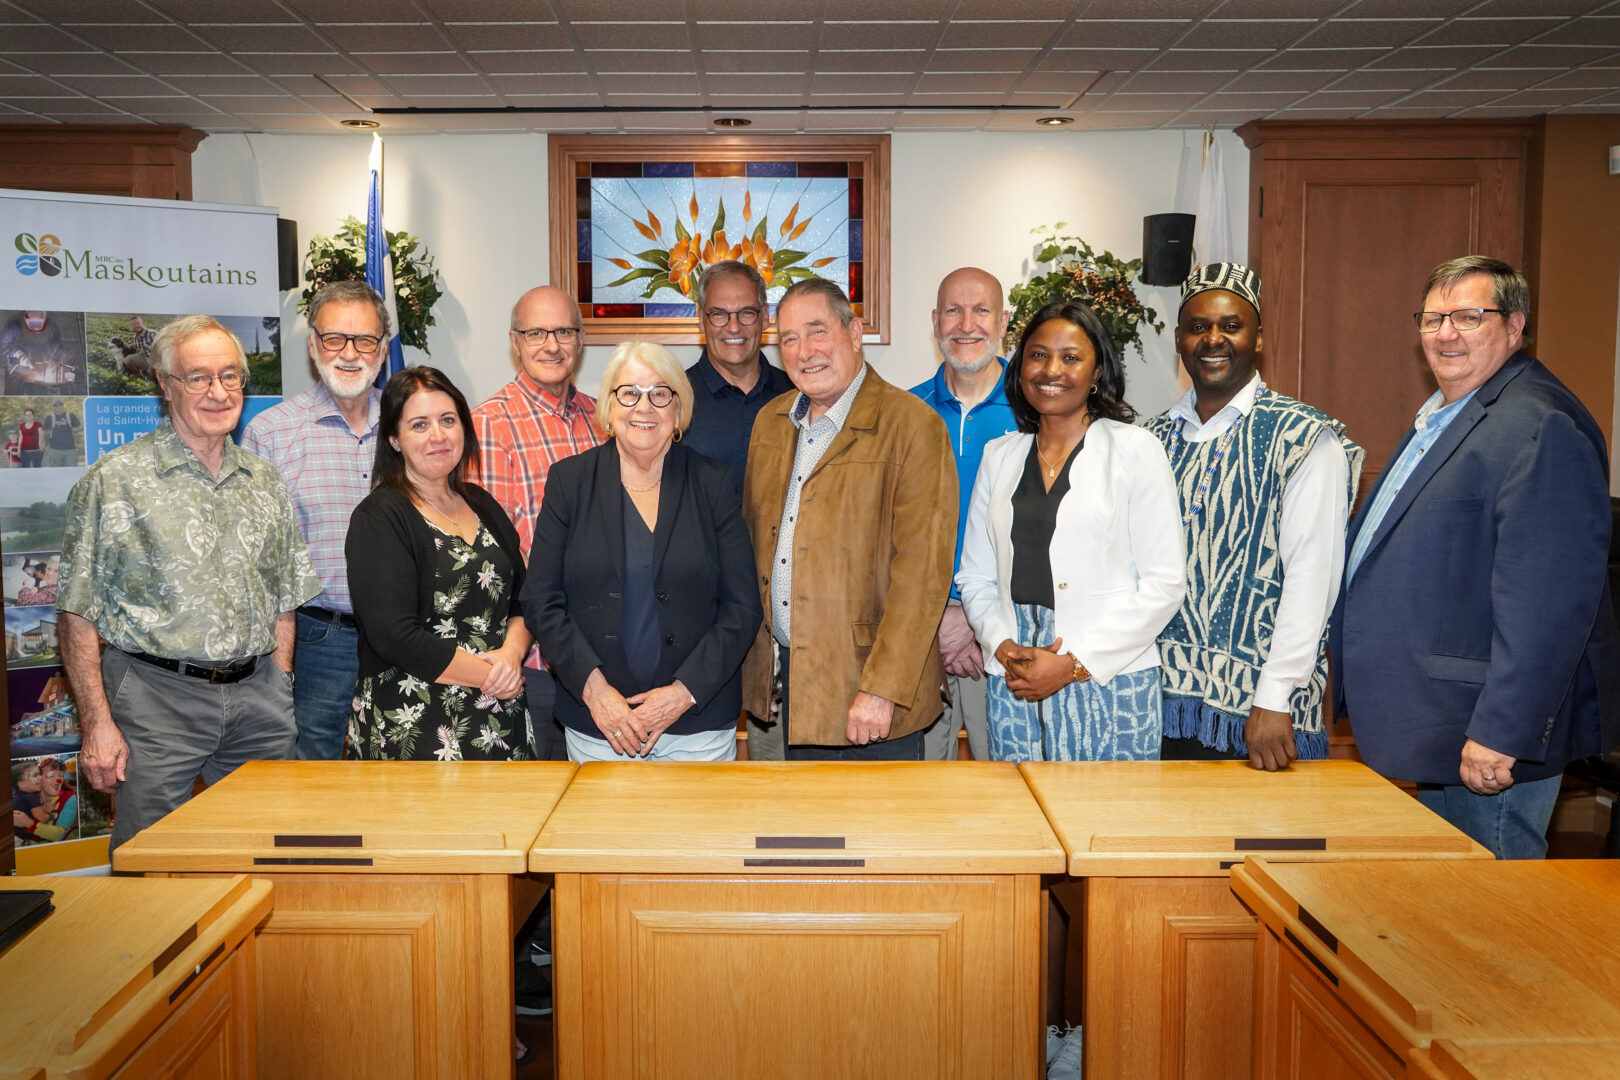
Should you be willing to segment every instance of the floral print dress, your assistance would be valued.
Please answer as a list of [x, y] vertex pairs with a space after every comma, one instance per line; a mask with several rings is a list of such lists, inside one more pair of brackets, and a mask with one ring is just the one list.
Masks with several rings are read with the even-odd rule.
[[[475, 687], [442, 685], [391, 666], [379, 674], [362, 678], [357, 687], [349, 734], [350, 753], [363, 760], [521, 760], [534, 758], [533, 735], [522, 694], [506, 702], [483, 694]], [[437, 557], [433, 603], [434, 618], [427, 631], [456, 642], [459, 648], [477, 654], [499, 647], [504, 639], [515, 576], [511, 559], [483, 523], [471, 543], [430, 523]]]

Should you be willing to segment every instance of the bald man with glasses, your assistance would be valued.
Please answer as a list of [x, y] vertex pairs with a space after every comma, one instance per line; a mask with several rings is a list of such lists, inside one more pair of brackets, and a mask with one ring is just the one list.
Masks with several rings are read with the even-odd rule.
[[[513, 379], [471, 412], [480, 450], [476, 482], [486, 489], [507, 513], [517, 531], [524, 560], [528, 561], [548, 476], [556, 462], [603, 443], [603, 436], [594, 424], [595, 400], [573, 385], [583, 357], [583, 335], [578, 302], [566, 292], [550, 285], [525, 291], [512, 310], [509, 339], [518, 371]], [[537, 652], [532, 649], [525, 668], [527, 700], [540, 760], [568, 760], [562, 731], [552, 716], [556, 687]]]

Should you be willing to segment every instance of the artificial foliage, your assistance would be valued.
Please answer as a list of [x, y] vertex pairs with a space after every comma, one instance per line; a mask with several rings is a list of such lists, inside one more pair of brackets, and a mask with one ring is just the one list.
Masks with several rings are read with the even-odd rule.
[[1038, 311], [1049, 304], [1077, 298], [1095, 311], [1122, 353], [1130, 345], [1142, 354], [1141, 336], [1144, 325], [1161, 332], [1165, 327], [1154, 309], [1143, 304], [1132, 286], [1143, 265], [1142, 259], [1122, 260], [1106, 250], [1098, 251], [1080, 237], [1061, 234], [1068, 224], [1059, 221], [1055, 226], [1034, 228], [1030, 232], [1040, 238], [1040, 249], [1035, 258], [1037, 271], [1027, 280], [1012, 287], [1007, 295], [1013, 310], [1003, 345], [1008, 356], [1015, 350], [1026, 325]]
[[[403, 232], [386, 231], [386, 237], [393, 264], [397, 332], [402, 343], [428, 353], [427, 329], [436, 323], [432, 309], [442, 294], [437, 282], [436, 261], [416, 236]], [[309, 284], [302, 291], [298, 311], [303, 312], [320, 289], [333, 281], [364, 280], [366, 275], [365, 224], [353, 216], [348, 216], [333, 236], [316, 236], [310, 241], [304, 278]]]

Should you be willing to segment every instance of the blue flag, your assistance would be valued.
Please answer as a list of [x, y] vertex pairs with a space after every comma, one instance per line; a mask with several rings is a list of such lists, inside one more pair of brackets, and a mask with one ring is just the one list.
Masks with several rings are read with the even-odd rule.
[[366, 282], [383, 297], [393, 331], [389, 341], [387, 361], [379, 370], [377, 381], [379, 387], [405, 366], [399, 332], [398, 316], [396, 311], [393, 270], [382, 215], [382, 141], [375, 132], [370, 155], [367, 219], [366, 226]]

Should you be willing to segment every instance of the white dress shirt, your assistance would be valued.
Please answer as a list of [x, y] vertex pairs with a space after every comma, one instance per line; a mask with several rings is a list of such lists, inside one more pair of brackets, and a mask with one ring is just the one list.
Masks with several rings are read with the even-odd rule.
[[[1270, 711], [1288, 712], [1291, 692], [1307, 683], [1314, 668], [1322, 635], [1335, 603], [1343, 569], [1348, 512], [1348, 462], [1340, 439], [1325, 435], [1317, 439], [1284, 490], [1279, 525], [1279, 551], [1283, 569], [1282, 593], [1276, 612], [1270, 651], [1257, 679], [1254, 704]], [[1183, 421], [1180, 435], [1192, 444], [1216, 439], [1251, 411], [1263, 380], [1256, 373], [1231, 401], [1204, 424], [1198, 419], [1194, 390], [1190, 390], [1169, 410], [1172, 417]]]

